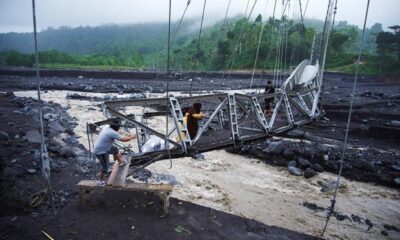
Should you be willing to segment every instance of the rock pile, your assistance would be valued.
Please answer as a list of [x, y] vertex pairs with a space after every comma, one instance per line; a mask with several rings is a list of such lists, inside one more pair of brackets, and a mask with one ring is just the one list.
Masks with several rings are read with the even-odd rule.
[[[37, 197], [27, 193], [36, 193], [40, 192], [47, 196], [49, 192], [42, 189], [44, 187], [39, 181], [41, 174], [41, 162], [39, 150], [42, 139], [38, 117], [38, 104], [37, 100], [30, 98], [22, 98], [16, 97], [11, 93], [0, 95], [2, 103], [0, 114], [5, 123], [0, 126], [0, 144], [2, 147], [0, 150], [0, 165], [1, 190], [8, 193], [1, 196], [1, 201], [7, 211], [36, 211], [39, 205], [47, 207], [49, 198], [44, 197], [38, 206], [31, 207], [32, 198], [36, 199]], [[51, 102], [43, 102], [42, 104], [45, 141], [51, 166], [52, 176], [63, 171], [63, 169], [68, 168], [67, 174], [74, 174], [71, 170], [76, 169], [75, 174], [91, 176], [89, 169], [95, 167], [95, 162], [90, 158], [86, 149], [78, 142], [78, 138], [73, 131], [76, 126], [76, 119], [72, 118], [61, 105]], [[60, 193], [53, 193], [58, 203], [63, 203], [60, 207], [65, 203], [69, 202], [73, 196], [72, 190], [61, 186]]]
[[[311, 178], [326, 170], [337, 174], [339, 170], [341, 153], [342, 150], [340, 146], [336, 146], [328, 145], [317, 142], [302, 141], [298, 139], [285, 139], [279, 140], [273, 139], [269, 139], [265, 141], [241, 146], [240, 153], [254, 156], [264, 161], [273, 165], [286, 167], [289, 173], [296, 176], [303, 176], [306, 178]], [[348, 148], [345, 157], [343, 164], [343, 175], [349, 179], [369, 182], [373, 181], [388, 186], [400, 188], [400, 166], [398, 166], [398, 155], [391, 152], [385, 153], [372, 149], [366, 150], [355, 148]]]

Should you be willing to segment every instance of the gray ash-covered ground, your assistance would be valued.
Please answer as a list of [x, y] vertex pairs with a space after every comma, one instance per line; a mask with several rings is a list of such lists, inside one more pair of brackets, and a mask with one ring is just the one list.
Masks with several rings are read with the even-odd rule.
[[[57, 239], [69, 238], [74, 239], [89, 238], [93, 236], [103, 239], [112, 237], [149, 239], [158, 236], [168, 239], [186, 238], [215, 239], [225, 237], [259, 239], [274, 238], [280, 239], [285, 236], [291, 239], [308, 239], [308, 236], [220, 212], [214, 212], [216, 217], [208, 217], [209, 208], [199, 206], [194, 204], [173, 200], [170, 219], [158, 219], [158, 213], [161, 206], [159, 200], [152, 195], [136, 194], [134, 200], [130, 201], [131, 196], [124, 193], [95, 195], [84, 212], [79, 212], [77, 208], [77, 193], [74, 185], [80, 180], [93, 177], [98, 167], [88, 156], [86, 150], [79, 144], [73, 131], [75, 122], [59, 104], [44, 102], [46, 141], [52, 162], [52, 181], [58, 216], [56, 221], [51, 220], [52, 215], [51, 204], [48, 192], [42, 197], [47, 187], [40, 176], [40, 169], [37, 112], [35, 99], [15, 98], [12, 94], [0, 94], [0, 111], [2, 122], [0, 126], [1, 185], [1, 238], [41, 238], [41, 230], [48, 232]], [[343, 174], [346, 178], [394, 187], [400, 187], [400, 148], [400, 82], [398, 78], [381, 79], [375, 78], [360, 78], [358, 86], [350, 133], [350, 148], [346, 155]], [[337, 173], [347, 117], [352, 81], [352, 75], [329, 74], [324, 82], [324, 93], [322, 99], [327, 119], [301, 127], [279, 138], [242, 147], [244, 153], [256, 156], [268, 163], [288, 167], [295, 174], [307, 177], [311, 177], [319, 171], [329, 171]], [[96, 92], [123, 92], [128, 93], [165, 92], [165, 79], [151, 80], [67, 78], [42, 77], [44, 90], [62, 90]], [[221, 80], [217, 78], [196, 79], [192, 86], [194, 91], [201, 90], [210, 91], [248, 88], [249, 79]], [[35, 89], [36, 83], [33, 77], [0, 76], [0, 92]], [[170, 90], [186, 92], [191, 88], [186, 78], [171, 80]], [[330, 183], [321, 183], [322, 191], [330, 191], [334, 185]], [[188, 230], [180, 233], [173, 230], [179, 225]], [[148, 206], [149, 201], [157, 203]]]
[[[91, 92], [114, 93], [142, 93], [146, 92], [161, 93], [166, 92], [166, 79], [160, 77], [152, 79], [120, 79], [98, 78], [86, 78], [68, 77], [64, 78], [54, 77], [41, 77], [41, 85], [43, 90], [65, 90]], [[170, 77], [169, 84], [169, 91], [180, 91], [184, 92], [192, 90], [193, 91], [208, 91], [221, 90], [244, 89], [250, 88], [248, 79], [234, 79], [231, 81], [224, 80], [219, 77], [210, 78], [200, 75], [200, 77], [180, 76]], [[0, 81], [1, 89], [12, 91], [17, 90], [32, 90], [36, 89], [35, 77], [7, 76], [0, 76]]]

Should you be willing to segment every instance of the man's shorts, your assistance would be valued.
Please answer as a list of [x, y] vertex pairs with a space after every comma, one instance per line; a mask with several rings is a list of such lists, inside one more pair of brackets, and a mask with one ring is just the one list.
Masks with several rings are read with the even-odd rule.
[[96, 154], [96, 156], [99, 160], [102, 168], [101, 170], [105, 175], [108, 171], [109, 159], [109, 155], [112, 154], [114, 155], [118, 153], [118, 148], [116, 146], [112, 146], [110, 150], [107, 153], [103, 154]]

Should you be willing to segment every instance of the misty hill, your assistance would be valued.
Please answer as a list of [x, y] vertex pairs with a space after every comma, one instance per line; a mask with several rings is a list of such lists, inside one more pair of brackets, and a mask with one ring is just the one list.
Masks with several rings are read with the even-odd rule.
[[[168, 23], [143, 23], [126, 25], [107, 25], [92, 27], [61, 27], [57, 29], [50, 28], [38, 33], [38, 40], [41, 66], [50, 67], [84, 68], [88, 66], [114, 68], [164, 68], [166, 60], [166, 50]], [[198, 43], [199, 19], [185, 19], [172, 46], [171, 53], [171, 65], [173, 69], [186, 70], [194, 69], [199, 70], [252, 69], [257, 48], [259, 35], [263, 25], [264, 29], [259, 51], [259, 59], [256, 68], [261, 69], [273, 69], [275, 65], [278, 37], [281, 21], [269, 19], [265, 22], [260, 15], [253, 20], [248, 21], [239, 16], [229, 19], [225, 25], [221, 20], [204, 28], [199, 46]], [[313, 39], [322, 29], [325, 22], [315, 19], [305, 19], [303, 27], [298, 20], [291, 20], [285, 19], [283, 23], [286, 29], [285, 48], [284, 56], [285, 66], [292, 66], [309, 56]], [[343, 70], [351, 71], [356, 58], [361, 31], [358, 27], [343, 21], [337, 23], [332, 32], [328, 52], [328, 68], [347, 67]], [[33, 66], [33, 33], [1, 33], [0, 38], [0, 66]], [[365, 54], [369, 58], [371, 65], [371, 70], [376, 67], [382, 71], [391, 71], [379, 66], [383, 64], [390, 63], [387, 69], [396, 69], [398, 59], [393, 52], [390, 46], [391, 41], [396, 41], [396, 36], [391, 33], [386, 33], [380, 39], [381, 49], [378, 49], [376, 41], [379, 34], [383, 33], [382, 25], [378, 23], [366, 30]], [[234, 51], [238, 51], [235, 61], [231, 63], [231, 56]], [[177, 26], [176, 22], [171, 25], [172, 38]]]
[[[38, 43], [39, 51], [42, 51], [55, 49], [64, 52], [74, 54], [107, 54], [118, 49], [134, 47], [140, 54], [146, 54], [163, 49], [165, 45], [167, 33], [167, 23], [153, 23], [151, 24], [119, 25], [106, 25], [94, 27], [89, 26], [72, 28], [70, 27], [61, 27], [57, 29], [50, 28], [38, 33]], [[26, 53], [33, 52], [33, 33], [4, 33], [0, 35], [0, 51], [4, 51], [15, 50]]]
[[[89, 26], [72, 28], [71, 27], [49, 28], [38, 33], [39, 51], [56, 50], [71, 54], [103, 54], [108, 55], [115, 52], [128, 49], [142, 55], [146, 55], [158, 52], [166, 48], [168, 23], [144, 23], [142, 24], [136, 24], [116, 25], [116, 24], [97, 26], [93, 27]], [[24, 53], [32, 53], [34, 48], [33, 43], [33, 33], [0, 33], [0, 51], [6, 51], [15, 50]], [[185, 44], [191, 38], [196, 36], [198, 29], [194, 27], [199, 19], [190, 19], [185, 21], [180, 29], [177, 40], [174, 42], [178, 45]], [[346, 22], [339, 22], [335, 27], [344, 31], [353, 31], [353, 34], [359, 34], [361, 30], [357, 26], [351, 25]], [[323, 21], [315, 19], [305, 19], [305, 26], [315, 29], [318, 32], [322, 30], [324, 24]], [[370, 29], [375, 33], [383, 31], [381, 24], [376, 24]], [[172, 23], [172, 31], [176, 28], [177, 23]], [[210, 27], [210, 28], [219, 26], [219, 22]], [[369, 49], [375, 50], [375, 46], [370, 46]], [[230, 21], [238, 20], [237, 18], [230, 19]]]

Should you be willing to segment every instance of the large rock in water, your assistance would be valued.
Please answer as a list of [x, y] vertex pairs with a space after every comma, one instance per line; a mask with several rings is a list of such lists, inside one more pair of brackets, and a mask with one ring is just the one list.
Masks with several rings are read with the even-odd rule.
[[296, 167], [290, 166], [288, 168], [289, 173], [296, 176], [302, 176], [303, 174], [302, 170]]

